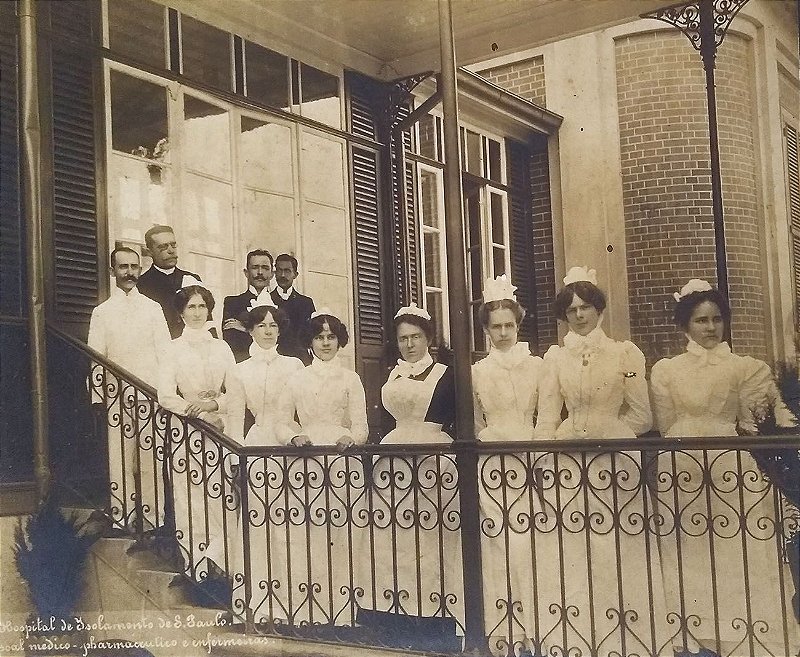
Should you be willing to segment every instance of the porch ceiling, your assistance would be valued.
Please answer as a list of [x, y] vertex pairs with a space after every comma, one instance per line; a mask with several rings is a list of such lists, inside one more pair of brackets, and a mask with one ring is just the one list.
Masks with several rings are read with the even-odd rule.
[[[238, 0], [232, 3], [213, 0], [159, 0], [198, 18], [225, 27], [253, 40], [291, 47], [293, 53], [308, 52], [313, 60], [345, 65], [373, 76], [391, 79], [426, 70], [439, 70], [438, 2], [434, 0]], [[667, 0], [452, 0], [458, 64], [464, 65], [632, 20], [645, 12], [671, 3]]]

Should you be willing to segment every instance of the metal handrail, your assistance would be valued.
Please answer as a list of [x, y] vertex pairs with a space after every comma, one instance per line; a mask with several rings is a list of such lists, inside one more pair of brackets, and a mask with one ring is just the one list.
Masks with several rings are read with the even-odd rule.
[[[106, 400], [108, 426], [117, 421], [116, 446], [132, 442], [137, 466], [163, 466], [173, 487], [165, 495], [184, 495], [183, 526], [175, 531], [192, 579], [202, 579], [197, 568], [213, 538], [223, 538], [222, 569], [233, 581], [229, 605], [236, 619], [244, 619], [246, 631], [282, 631], [271, 619], [273, 610], [286, 626], [302, 631], [304, 623], [358, 624], [355, 609], [457, 622], [466, 650], [485, 649], [486, 641], [509, 641], [509, 655], [522, 647], [517, 628], [526, 622], [529, 637], [552, 641], [554, 630], [532, 630], [525, 615], [538, 600], [518, 606], [519, 580], [527, 570], [548, 577], [553, 545], [598, 562], [620, 572], [610, 585], [646, 618], [648, 609], [627, 586], [638, 563], [647, 562], [650, 596], [659, 596], [659, 551], [689, 538], [691, 553], [710, 551], [724, 560], [725, 550], [744, 550], [739, 567], [752, 568], [762, 563], [746, 551], [765, 542], [773, 549], [770, 565], [786, 601], [790, 583], [781, 569], [790, 558], [789, 534], [799, 520], [784, 512], [781, 494], [757, 474], [752, 460], [744, 460], [744, 451], [800, 449], [800, 435], [667, 438], [652, 436], [616, 439], [536, 439], [505, 442], [455, 441], [450, 443], [358, 445], [340, 451], [334, 446], [247, 446], [204, 423], [159, 408], [156, 389], [53, 325], [48, 330], [101, 371], [92, 381]], [[146, 514], [147, 496], [142, 494], [145, 473], [137, 470], [122, 497], [123, 508]], [[616, 547], [616, 562], [603, 563], [590, 546], [603, 544], [606, 535], [640, 552], [634, 560]], [[540, 621], [561, 627], [550, 607], [567, 614], [570, 602], [563, 593], [539, 604]], [[655, 655], [669, 654], [672, 649], [655, 628], [641, 635]], [[413, 560], [414, 547], [433, 564], [433, 576], [402, 570]], [[716, 527], [697, 530], [695, 522], [723, 518], [739, 534], [718, 536]], [[470, 527], [464, 520], [473, 508], [477, 527], [472, 537], [487, 561], [468, 544]], [[596, 577], [589, 572], [566, 570], [561, 578]], [[724, 485], [719, 487], [711, 474], [714, 467], [725, 470]], [[758, 654], [758, 633], [749, 633], [750, 655]], [[485, 578], [486, 563], [500, 568], [494, 581]], [[689, 480], [705, 496], [686, 498]], [[349, 577], [334, 580], [334, 569], [343, 563]], [[711, 575], [712, 584], [724, 591], [724, 576]], [[601, 639], [592, 635], [577, 637], [594, 645]], [[762, 513], [754, 504], [765, 499], [769, 509]], [[675, 463], [684, 451], [689, 465]], [[690, 625], [673, 631], [691, 635]], [[130, 393], [135, 402], [127, 406], [122, 400]], [[242, 564], [234, 564], [235, 552], [241, 551]], [[717, 497], [726, 505], [721, 511], [714, 506]], [[530, 555], [530, 562], [521, 564], [519, 555]], [[105, 389], [106, 376], [117, 381]], [[356, 572], [366, 559], [367, 572]], [[284, 563], [291, 549], [299, 552]], [[759, 609], [747, 614], [758, 620]], [[681, 577], [693, 575], [678, 568]]]

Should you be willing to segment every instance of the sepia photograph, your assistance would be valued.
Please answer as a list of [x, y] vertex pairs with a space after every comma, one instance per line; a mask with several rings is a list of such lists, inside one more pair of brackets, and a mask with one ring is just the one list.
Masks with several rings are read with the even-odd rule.
[[800, 657], [800, 0], [198, 0], [0, 0], [0, 657], [393, 657]]

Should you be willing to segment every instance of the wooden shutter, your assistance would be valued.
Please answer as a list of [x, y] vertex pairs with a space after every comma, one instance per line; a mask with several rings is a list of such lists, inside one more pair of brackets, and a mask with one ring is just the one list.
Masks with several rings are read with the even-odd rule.
[[[364, 384], [367, 400], [368, 418], [372, 441], [378, 438], [382, 416], [381, 410], [380, 389], [386, 378], [385, 346], [386, 306], [386, 281], [383, 228], [388, 224], [382, 218], [381, 173], [383, 150], [378, 147], [363, 146], [351, 143], [350, 150], [351, 197], [353, 232], [353, 254], [355, 281], [355, 314], [356, 368]], [[352, 134], [371, 140], [378, 140], [382, 131], [380, 123], [383, 104], [380, 83], [356, 74], [348, 74], [348, 126]]]
[[97, 196], [95, 162], [97, 126], [95, 122], [93, 60], [92, 2], [58, 2], [50, 4], [51, 22], [54, 31], [51, 54], [53, 205], [52, 235], [54, 276], [53, 307], [55, 320], [65, 327], [79, 327], [78, 332], [85, 331], [92, 309], [98, 302], [98, 249], [105, 251], [107, 245], [98, 243]]
[[[418, 302], [419, 293], [418, 284], [418, 249], [416, 213], [416, 188], [415, 163], [405, 160], [405, 154], [411, 152], [411, 131], [402, 132], [399, 139], [392, 139], [390, 146], [391, 160], [392, 212], [393, 225], [392, 234], [393, 281], [397, 288], [397, 302], [403, 305], [413, 302]], [[393, 118], [396, 124], [411, 113], [411, 102], [396, 106]]]
[[536, 271], [537, 263], [535, 262], [530, 197], [531, 192], [529, 171], [530, 151], [525, 145], [508, 140], [509, 205], [510, 221], [511, 277], [517, 287], [517, 299], [527, 312], [520, 329], [520, 340], [528, 341], [532, 347], [537, 344], [536, 293]]
[[788, 198], [791, 238], [792, 236], [792, 262], [794, 278], [795, 304], [795, 325], [800, 329], [800, 166], [798, 162], [798, 134], [795, 128], [787, 124], [784, 128], [784, 133], [786, 149], [787, 177]]
[[22, 318], [26, 311], [26, 280], [22, 218], [20, 203], [20, 168], [18, 94], [18, 60], [15, 3], [0, 3], [0, 314]]

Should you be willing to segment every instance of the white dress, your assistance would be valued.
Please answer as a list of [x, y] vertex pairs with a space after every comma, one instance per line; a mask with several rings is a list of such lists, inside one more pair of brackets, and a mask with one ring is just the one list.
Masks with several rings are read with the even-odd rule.
[[[298, 604], [289, 583], [292, 558], [306, 558], [290, 549], [290, 525], [298, 519], [287, 517], [287, 510], [292, 506], [285, 497], [288, 491], [288, 471], [294, 457], [273, 454], [247, 457], [248, 499], [248, 518], [240, 518], [241, 523], [247, 522], [247, 527], [241, 526], [242, 535], [247, 530], [249, 538], [251, 598], [249, 602], [244, 600], [244, 571], [241, 565], [234, 583], [234, 610], [239, 612], [246, 602], [253, 611], [256, 623], [271, 620], [284, 623], [291, 618], [291, 610]], [[251, 358], [236, 364], [234, 385], [239, 388], [248, 408], [255, 418], [255, 423], [248, 431], [243, 441], [244, 447], [276, 447], [285, 446], [279, 435], [279, 428], [283, 422], [279, 400], [282, 391], [294, 377], [298, 376], [304, 366], [300, 360], [278, 354], [275, 348], [264, 350], [254, 341], [250, 347]], [[243, 563], [243, 556], [238, 554], [238, 563]]]
[[[676, 647], [696, 650], [699, 645], [726, 655], [799, 654], [798, 629], [790, 611], [791, 579], [788, 567], [782, 562], [783, 527], [776, 519], [776, 495], [747, 451], [715, 450], [687, 450], [662, 453], [659, 458], [658, 497], [666, 524], [661, 530], [660, 544], [669, 612], [676, 616]], [[709, 351], [691, 340], [684, 354], [658, 361], [652, 369], [652, 392], [658, 428], [664, 437], [699, 436], [737, 436], [737, 426], [749, 433], [755, 432], [753, 410], [773, 402], [779, 426], [793, 426], [794, 418], [781, 402], [770, 368], [761, 360], [732, 354], [726, 342]]]
[[[226, 569], [228, 557], [224, 540], [226, 523], [235, 524], [235, 513], [225, 511], [231, 506], [232, 492], [230, 479], [222, 475], [230, 469], [232, 456], [228, 450], [207, 438], [200, 431], [172, 421], [169, 445], [174, 512], [177, 536], [190, 574], [198, 578], [207, 568], [206, 558], [211, 559], [221, 568]], [[235, 361], [229, 347], [224, 341], [213, 338], [207, 330], [185, 327], [181, 336], [170, 342], [163, 367], [159, 373], [158, 396], [160, 406], [183, 417], [190, 402], [216, 400], [218, 411], [201, 413], [198, 418], [211, 423], [221, 421], [226, 432], [233, 438], [241, 440], [243, 405], [228, 389], [234, 376]]]
[[[481, 515], [481, 544], [485, 624], [491, 650], [504, 655], [510, 647], [525, 646], [533, 631], [532, 612], [531, 523], [534, 510], [529, 492], [533, 483], [528, 479], [533, 453], [523, 452], [482, 456], [479, 461], [478, 477]], [[527, 343], [520, 342], [505, 353], [492, 348], [487, 357], [472, 366], [476, 433], [481, 442], [533, 440], [534, 420], [543, 372], [543, 360], [531, 354]]]
[[[364, 470], [361, 457], [344, 454], [327, 454], [294, 459], [290, 464], [287, 486], [291, 522], [288, 527], [293, 558], [291, 576], [294, 606], [290, 615], [294, 624], [302, 622], [348, 625], [355, 622], [357, 602], [356, 594], [357, 570], [362, 567], [366, 523]], [[355, 371], [343, 368], [338, 357], [326, 362], [316, 358], [288, 382], [280, 398], [281, 412], [284, 422], [279, 429], [279, 440], [288, 442], [297, 435], [307, 435], [313, 445], [332, 445], [345, 435], [356, 444], [364, 444], [368, 436], [365, 392], [359, 376]]]
[[[661, 654], [662, 645], [669, 644], [655, 540], [649, 529], [649, 502], [638, 452], [586, 452], [557, 452], [538, 456], [536, 466], [540, 480], [542, 512], [535, 515], [532, 562], [535, 566], [536, 608], [533, 613], [541, 652], [594, 654], [601, 656], [621, 654]], [[633, 343], [613, 341], [598, 327], [584, 337], [570, 331], [564, 338], [564, 347], [552, 346], [545, 355], [546, 379], [541, 390], [536, 432], [539, 438], [629, 439], [650, 429], [652, 422], [643, 354]], [[561, 422], [561, 406], [565, 404], [568, 416]]]
[[[452, 617], [463, 625], [463, 583], [460, 532], [460, 517], [455, 459], [452, 454], [430, 454], [418, 453], [379, 457], [373, 466], [370, 502], [372, 506], [370, 531], [365, 562], [369, 571], [364, 574], [365, 608], [424, 617]], [[442, 431], [442, 426], [451, 422], [455, 413], [455, 405], [452, 370], [427, 356], [413, 365], [401, 360], [391, 372], [381, 391], [383, 405], [396, 421], [396, 427], [384, 437], [382, 444], [410, 445], [452, 442], [450, 436]]]

